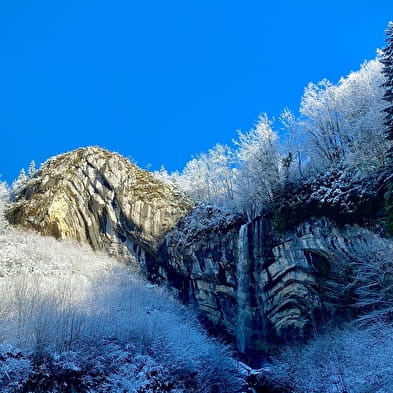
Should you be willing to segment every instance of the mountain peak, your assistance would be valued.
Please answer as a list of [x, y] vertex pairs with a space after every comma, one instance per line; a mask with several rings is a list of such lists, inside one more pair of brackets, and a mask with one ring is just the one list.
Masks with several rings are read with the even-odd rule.
[[11, 223], [35, 230], [46, 235], [52, 235], [58, 238], [70, 238], [89, 243], [94, 249], [103, 249], [114, 255], [128, 259], [138, 259], [135, 255], [139, 246], [146, 250], [156, 250], [164, 234], [174, 227], [179, 219], [191, 209], [191, 203], [174, 189], [158, 180], [149, 172], [141, 169], [120, 154], [111, 152], [96, 146], [89, 146], [55, 156], [46, 161], [35, 175], [25, 183], [17, 193], [7, 215]]

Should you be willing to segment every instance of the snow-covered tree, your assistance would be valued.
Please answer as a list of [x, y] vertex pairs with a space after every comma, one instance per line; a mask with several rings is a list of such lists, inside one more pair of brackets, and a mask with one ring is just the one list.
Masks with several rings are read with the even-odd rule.
[[196, 202], [211, 202], [212, 197], [211, 186], [207, 161], [207, 155], [204, 152], [188, 162], [182, 172], [178, 179], [180, 188], [184, 192], [192, 198]]
[[233, 188], [234, 176], [233, 167], [234, 161], [233, 152], [227, 145], [217, 144], [211, 149], [210, 149], [208, 154], [209, 170], [212, 176], [211, 180], [213, 193], [222, 204], [229, 203], [233, 200]]
[[381, 63], [376, 59], [362, 64], [360, 70], [355, 72], [351, 72], [347, 77], [341, 79], [336, 89], [336, 93], [337, 101], [342, 120], [342, 129], [345, 134], [350, 136], [350, 143], [347, 149], [348, 153], [345, 160], [348, 165], [359, 168], [362, 171], [369, 171], [384, 164], [386, 152], [388, 148], [384, 132], [382, 111], [384, 107], [384, 103], [381, 99], [383, 94], [383, 90], [381, 86], [384, 80], [381, 67]]
[[251, 218], [261, 213], [264, 207], [272, 205], [276, 189], [280, 182], [280, 175], [279, 171], [280, 163], [280, 156], [278, 150], [278, 134], [271, 129], [271, 122], [265, 113], [259, 117], [259, 120], [255, 127], [246, 133], [239, 131], [238, 139], [233, 141], [237, 147], [236, 154], [238, 162], [236, 190], [237, 200], [240, 210], [245, 210]]
[[181, 189], [189, 195], [197, 202], [213, 203], [219, 205], [230, 205], [233, 199], [233, 179], [234, 175], [233, 166], [233, 151], [226, 145], [217, 144], [206, 153], [202, 153], [187, 163], [183, 171], [177, 180]]
[[11, 197], [15, 196], [21, 189], [24, 185], [26, 182], [28, 178], [26, 175], [25, 170], [26, 169], [22, 168], [17, 179], [12, 183], [11, 188]]
[[325, 79], [316, 84], [309, 83], [305, 90], [301, 103], [300, 112], [305, 119], [304, 126], [308, 133], [308, 137], [310, 153], [317, 156], [320, 160], [330, 165], [336, 163], [341, 160], [344, 154], [344, 148], [348, 143], [349, 137], [342, 132], [340, 115], [338, 111], [334, 87], [332, 83]]
[[7, 222], [4, 215], [6, 202], [8, 201], [9, 196], [7, 186], [5, 182], [0, 182], [0, 231], [6, 228], [7, 224]]
[[33, 177], [37, 170], [36, 169], [36, 165], [34, 160], [32, 160], [29, 165], [28, 172], [28, 176], [29, 178]]
[[393, 22], [389, 22], [388, 27], [386, 30], [387, 39], [386, 37], [387, 46], [382, 50], [381, 62], [383, 65], [382, 72], [385, 77], [385, 81], [383, 84], [385, 91], [383, 98], [389, 105], [384, 109], [385, 115], [386, 136], [389, 140], [393, 140]]
[[368, 168], [372, 168], [383, 164], [387, 146], [383, 130], [383, 119], [382, 112], [384, 105], [382, 100], [383, 90], [381, 86], [384, 81], [380, 63], [377, 59], [363, 63], [359, 71], [351, 72], [346, 78], [341, 78], [338, 84], [334, 85], [325, 79], [317, 84], [311, 83], [306, 87], [301, 103], [300, 112], [303, 117], [303, 126], [307, 136], [307, 146], [313, 163], [323, 168], [343, 163], [353, 166]]
[[281, 114], [279, 120], [282, 126], [284, 140], [281, 147], [284, 157], [291, 158], [292, 156], [292, 168], [288, 168], [292, 174], [292, 178], [297, 179], [303, 177], [303, 167], [305, 163], [305, 159], [304, 132], [299, 120], [298, 120], [293, 112], [286, 107]]

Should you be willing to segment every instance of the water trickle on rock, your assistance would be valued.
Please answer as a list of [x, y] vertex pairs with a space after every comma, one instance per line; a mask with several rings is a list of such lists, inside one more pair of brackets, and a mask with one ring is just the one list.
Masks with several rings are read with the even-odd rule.
[[251, 326], [250, 303], [250, 260], [248, 234], [248, 224], [243, 224], [240, 229], [238, 239], [238, 249], [237, 272], [237, 321], [236, 336], [237, 348], [242, 353], [246, 352], [249, 342], [249, 334]]

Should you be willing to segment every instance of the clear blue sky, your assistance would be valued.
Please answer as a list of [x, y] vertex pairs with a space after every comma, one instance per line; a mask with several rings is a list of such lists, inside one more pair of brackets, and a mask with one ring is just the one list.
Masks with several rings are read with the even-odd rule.
[[198, 0], [103, 1], [99, 0], [0, 0], [0, 174], [10, 183], [33, 158], [39, 164], [51, 156], [82, 146], [98, 145], [131, 157], [142, 167], [152, 164], [152, 169], [157, 169], [163, 164], [170, 170], [182, 169], [191, 156], [212, 147], [216, 142], [230, 143], [237, 129], [248, 130], [255, 122], [260, 112], [267, 112], [269, 116], [277, 116], [284, 106], [296, 110], [305, 85], [310, 81], [316, 82], [325, 77], [335, 82], [352, 70], [358, 69], [361, 62], [374, 57], [376, 48], [384, 46], [384, 31], [389, 20], [393, 20], [393, 0], [358, 1]]

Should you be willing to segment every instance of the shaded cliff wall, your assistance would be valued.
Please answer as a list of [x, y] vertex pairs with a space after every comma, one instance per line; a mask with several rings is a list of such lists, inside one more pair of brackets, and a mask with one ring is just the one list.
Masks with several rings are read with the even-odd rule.
[[214, 207], [198, 207], [188, 216], [180, 221], [176, 229], [167, 235], [159, 253], [157, 261], [152, 265], [147, 265], [147, 275], [153, 281], [168, 286], [179, 298], [195, 307], [202, 319], [209, 328], [222, 336], [226, 336], [232, 339], [236, 336], [237, 302], [237, 252], [239, 228], [244, 221], [243, 216], [227, 214]]
[[[220, 225], [211, 207], [211, 226], [205, 216], [205, 227], [193, 227], [193, 218], [187, 218], [181, 221], [177, 230], [168, 235], [158, 264], [151, 271], [151, 278], [174, 289], [178, 296], [195, 307], [210, 326], [236, 340], [238, 351], [252, 355], [264, 351], [269, 351], [272, 346], [308, 336], [319, 329], [332, 318], [351, 316], [351, 311], [345, 293], [339, 291], [345, 287], [347, 277], [337, 275], [337, 266], [343, 264], [341, 272], [346, 272], [346, 265], [359, 248], [366, 248], [378, 239], [377, 235], [359, 226], [338, 227], [325, 219], [310, 220], [283, 234], [274, 231], [268, 219], [258, 218], [246, 224], [238, 217], [223, 219]], [[330, 285], [334, 284], [335, 292]]]

